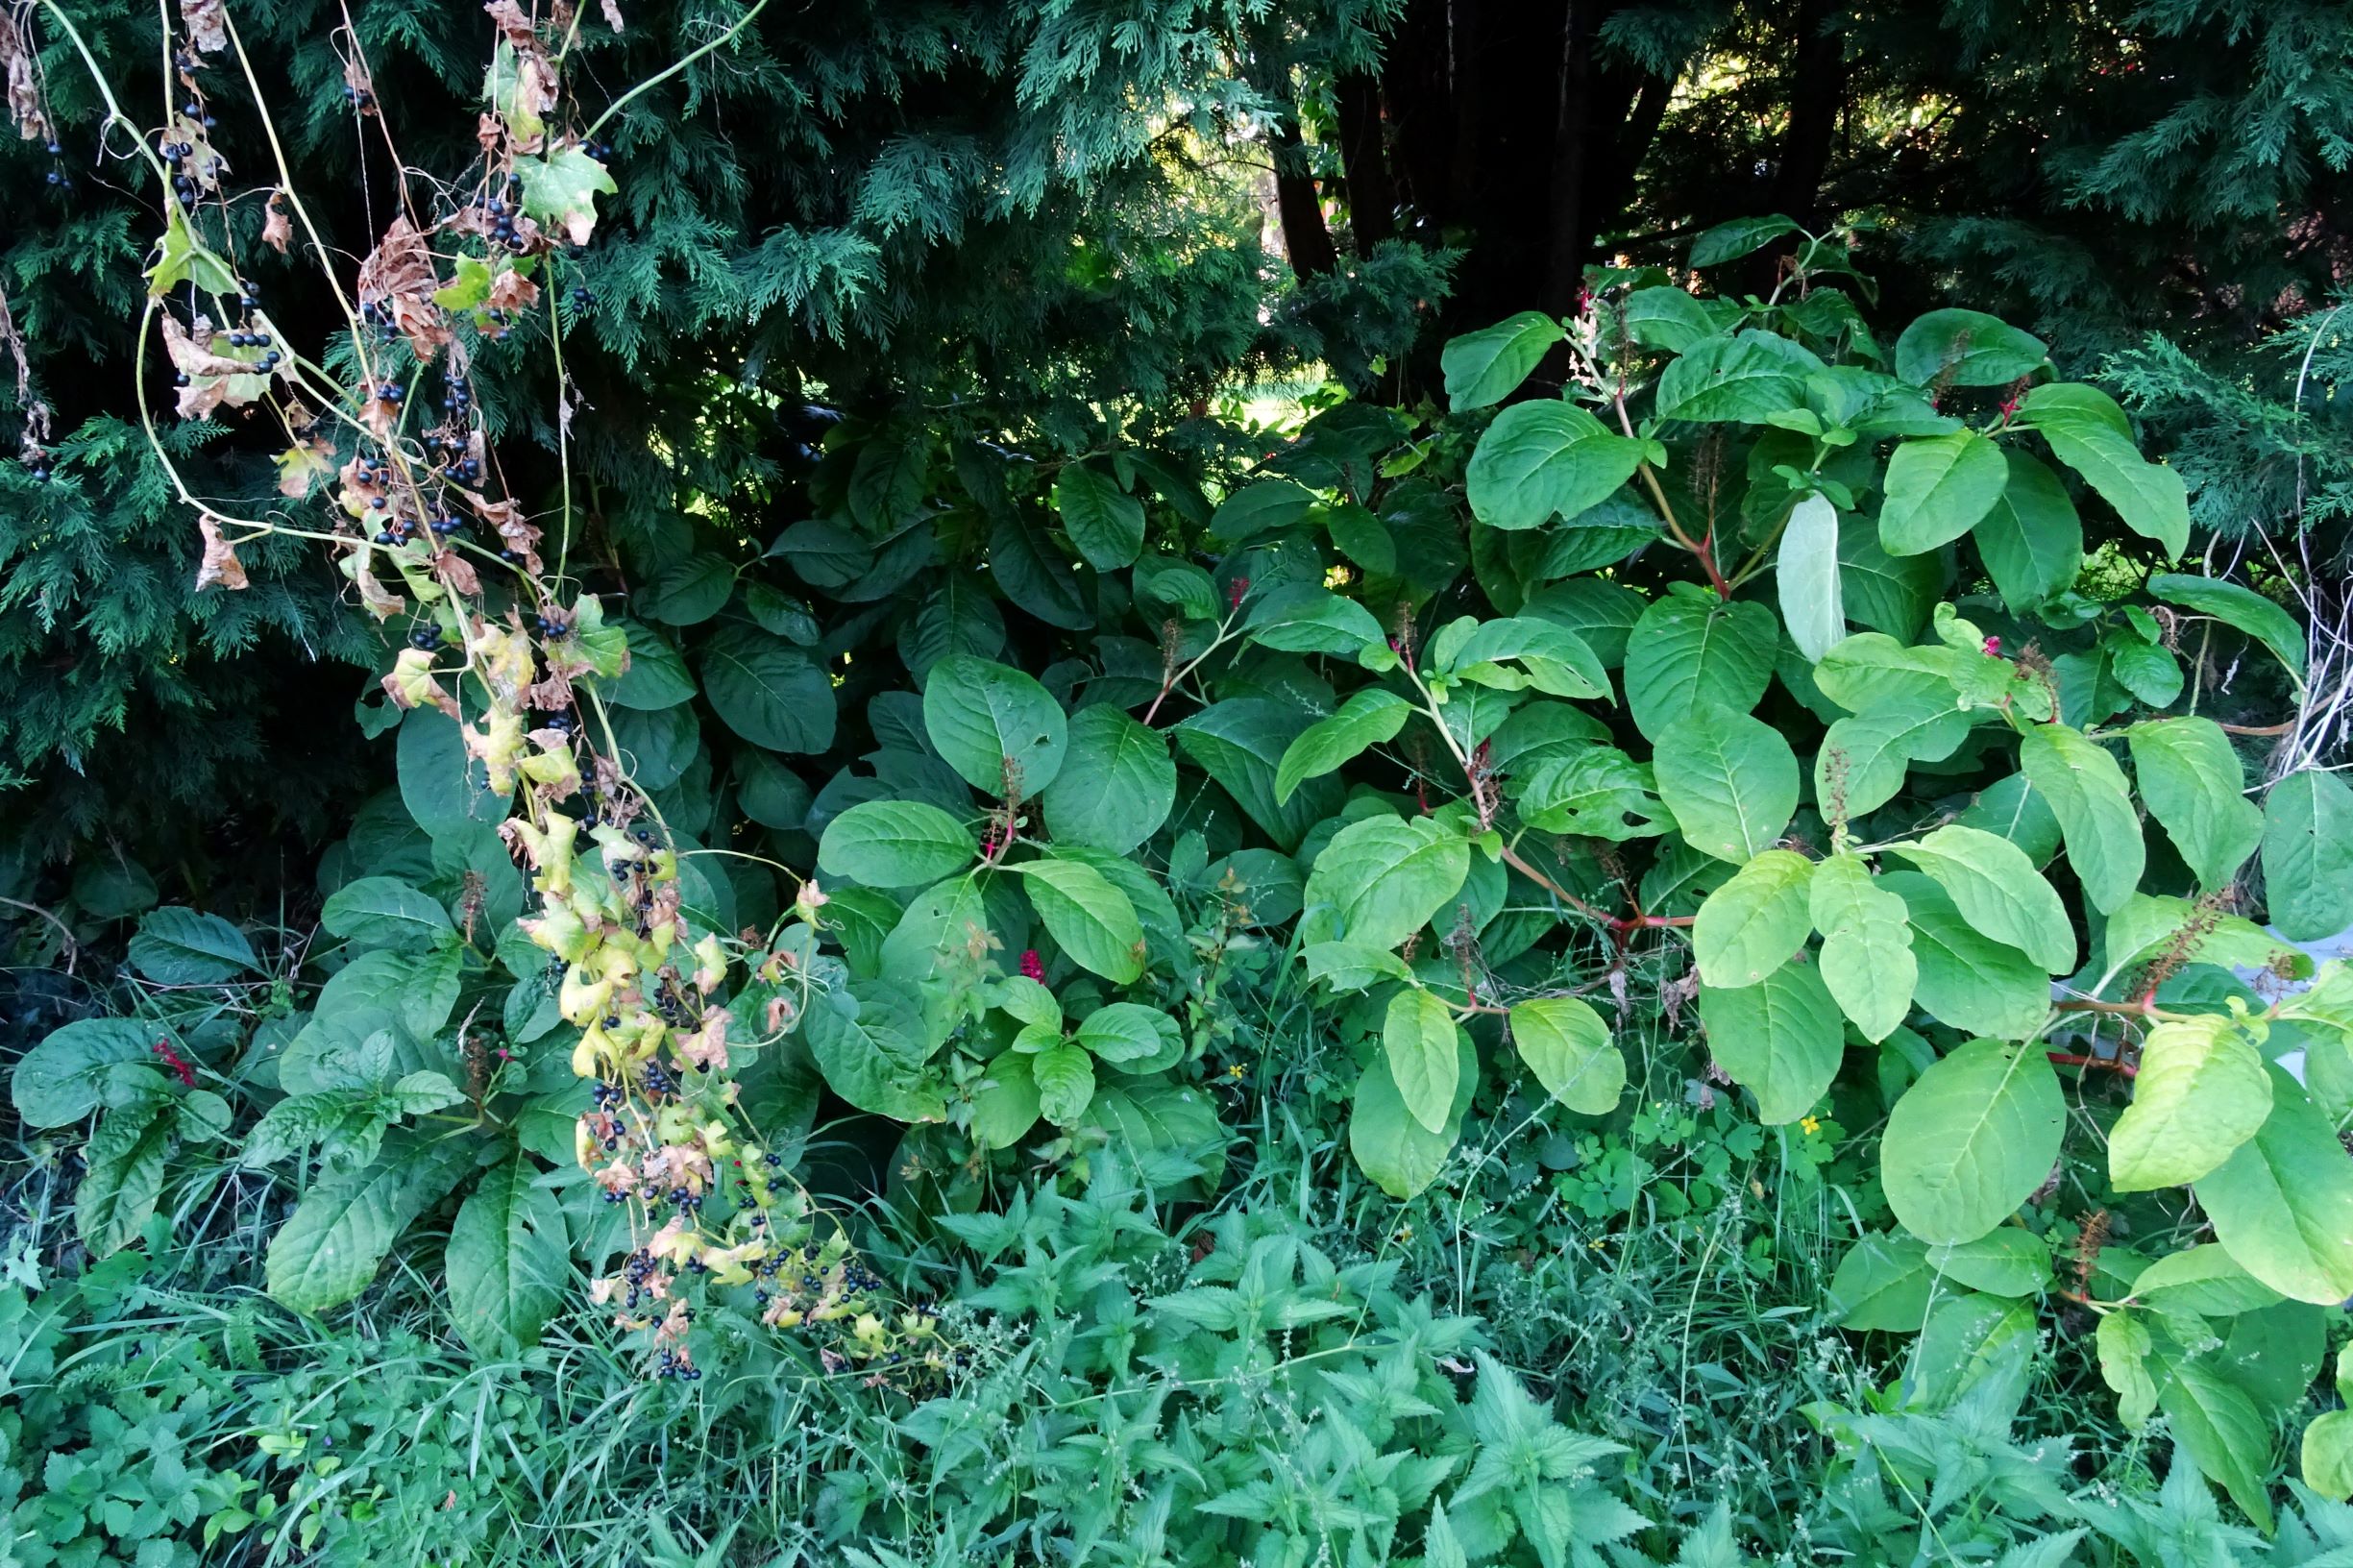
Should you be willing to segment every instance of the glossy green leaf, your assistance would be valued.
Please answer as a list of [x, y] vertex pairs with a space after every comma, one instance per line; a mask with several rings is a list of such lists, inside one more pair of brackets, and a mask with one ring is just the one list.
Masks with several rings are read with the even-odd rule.
[[413, 1220], [443, 1198], [477, 1165], [482, 1145], [475, 1139], [432, 1139], [397, 1130], [387, 1135], [376, 1163], [361, 1169], [329, 1176], [313, 1185], [271, 1241], [266, 1260], [267, 1290], [273, 1298], [292, 1311], [316, 1314], [352, 1299], [367, 1286], [386, 1254]]
[[2051, 973], [2069, 973], [2076, 966], [2077, 943], [2064, 904], [2022, 850], [2006, 840], [1977, 829], [1948, 823], [1914, 843], [1891, 845], [1888, 851], [1909, 861], [1943, 888], [1964, 919], [1983, 936], [2023, 951]]
[[1658, 794], [1687, 842], [1695, 848], [1735, 864], [1746, 864], [1777, 843], [1789, 827], [1801, 796], [1798, 761], [1786, 739], [1777, 729], [1746, 714], [1702, 704], [1695, 708], [1688, 722], [1674, 726], [1657, 740], [1653, 765]]
[[1973, 531], [1977, 551], [2006, 607], [2014, 614], [2025, 614], [2072, 587], [2083, 567], [2083, 532], [2079, 517], [2059, 477], [2034, 455], [2010, 447], [2003, 451], [2009, 474], [2001, 497]]
[[843, 877], [870, 888], [888, 889], [927, 886], [970, 866], [978, 849], [972, 835], [965, 825], [941, 808], [917, 800], [874, 800], [853, 806], [827, 824], [819, 846], [819, 869], [830, 876]]
[[1073, 860], [1048, 859], [1023, 863], [1011, 869], [1021, 874], [1032, 905], [1058, 945], [1079, 966], [1118, 985], [1133, 982], [1142, 973], [1144, 938], [1133, 902], [1095, 869]]
[[2333, 1306], [2353, 1295], [2353, 1163], [2329, 1119], [2301, 1086], [2275, 1064], [2266, 1066], [2272, 1085], [2272, 1110], [2261, 1128], [2195, 1187], [2196, 1195], [2213, 1224], [2216, 1237], [2251, 1275], [2291, 1299]]
[[2162, 823], [2204, 890], [2227, 889], [2262, 842], [2265, 826], [2262, 810], [2244, 796], [2245, 772], [2228, 736], [2212, 721], [2197, 717], [2180, 717], [2134, 724], [2127, 733], [2141, 793], [2152, 815]]
[[78, 1123], [125, 1090], [162, 1089], [162, 1080], [155, 1068], [154, 1042], [168, 1037], [131, 1018], [96, 1017], [74, 1020], [52, 1031], [14, 1064], [10, 1076], [11, 1102], [27, 1128], [57, 1128]]
[[1625, 1061], [1601, 1016], [1581, 999], [1565, 997], [1540, 997], [1512, 1005], [1508, 1020], [1513, 1043], [1521, 1058], [1552, 1096], [1574, 1111], [1590, 1115], [1604, 1115], [1616, 1108], [1628, 1078]]
[[1712, 704], [1743, 715], [1753, 709], [1771, 681], [1779, 631], [1771, 609], [1747, 601], [1727, 605], [1701, 596], [1671, 595], [1657, 600], [1644, 611], [1629, 637], [1624, 674], [1628, 708], [1638, 729], [1655, 742], [1687, 722], [1703, 704]]
[[1166, 821], [1176, 796], [1177, 773], [1164, 737], [1109, 703], [1093, 703], [1068, 718], [1064, 761], [1042, 795], [1046, 821], [1054, 841], [1123, 855], [1151, 838]]
[[1466, 1040], [1459, 1043], [1457, 1103], [1444, 1128], [1434, 1134], [1409, 1113], [1384, 1057], [1376, 1057], [1360, 1076], [1350, 1113], [1349, 1137], [1351, 1151], [1360, 1168], [1392, 1198], [1407, 1200], [1426, 1188], [1441, 1170], [1458, 1139], [1461, 1115], [1468, 1106], [1476, 1077], [1476, 1056]]
[[2057, 1080], [2041, 1047], [1979, 1039], [1965, 1042], [1924, 1072], [1890, 1112], [1881, 1146], [1882, 1182], [1890, 1207], [1908, 1232], [1931, 1245], [1977, 1240], [2017, 1211], [2049, 1175], [2059, 1152], [2067, 1109]]
[[572, 1284], [565, 1218], [553, 1192], [535, 1185], [536, 1169], [527, 1157], [520, 1155], [488, 1167], [459, 1209], [452, 1227], [445, 1256], [452, 1315], [468, 1344], [483, 1356], [510, 1356], [536, 1343], [545, 1327], [563, 1307]]
[[2314, 941], [2330, 937], [2353, 925], [2353, 792], [2337, 773], [2308, 769], [2289, 775], [2272, 786], [2264, 803], [2265, 827], [2261, 847], [2267, 911], [2272, 923], [2292, 941]]
[[1064, 466], [1052, 488], [1053, 504], [1072, 544], [1087, 562], [1099, 571], [1118, 570], [1134, 563], [1140, 552], [1146, 529], [1142, 502], [1122, 491], [1115, 480], [1086, 462], [1073, 462]]
[[701, 668], [704, 690], [713, 710], [735, 733], [756, 745], [783, 753], [817, 753], [832, 745], [836, 721], [836, 702], [832, 685], [823, 669], [791, 643], [748, 625], [723, 625], [704, 646]]
[[1352, 694], [1337, 711], [1309, 726], [1285, 750], [1275, 777], [1275, 798], [1286, 803], [1305, 780], [1330, 773], [1375, 745], [1387, 743], [1402, 729], [1413, 710], [1403, 698], [1384, 689], [1368, 687]]
[[2274, 600], [2244, 586], [2225, 580], [2182, 574], [2155, 574], [2147, 580], [2147, 591], [2156, 598], [2215, 618], [2249, 635], [2268, 649], [2301, 682], [2306, 673], [2306, 636], [2293, 616]]
[[1434, 819], [1376, 816], [1344, 826], [1315, 859], [1304, 894], [1308, 908], [1328, 907], [1337, 929], [1331, 933], [1353, 943], [1383, 949], [1394, 949], [1420, 929], [1459, 892], [1469, 871], [1470, 847], [1460, 835]]
[[2264, 1124], [2272, 1108], [2272, 1090], [2260, 1054], [2229, 1019], [2218, 1016], [2159, 1021], [2143, 1040], [2132, 1101], [2111, 1130], [2108, 1150], [2112, 1185], [2120, 1191], [2143, 1191], [2197, 1182], [2216, 1169]]
[[1901, 897], [1878, 886], [1859, 857], [1844, 853], [1831, 855], [1816, 867], [1809, 885], [1810, 923], [1824, 935], [1817, 962], [1822, 980], [1840, 1009], [1865, 1038], [1875, 1042], [1885, 1039], [1908, 1015], [1918, 979], [1907, 909]]
[[1767, 849], [1749, 861], [1736, 874], [1703, 902], [1692, 929], [1694, 952], [1703, 983], [1722, 990], [1754, 985], [1785, 964], [1810, 934], [1809, 885], [1815, 863], [1789, 849]]
[[2047, 349], [2040, 340], [1994, 316], [1961, 307], [1929, 311], [1914, 320], [1897, 339], [1894, 354], [1895, 374], [1915, 385], [2000, 386], [2027, 376], [2047, 361]]
[[1605, 500], [1633, 475], [1642, 455], [1640, 443], [1606, 429], [1594, 416], [1564, 401], [1531, 401], [1507, 408], [1481, 437], [1464, 473], [1467, 497], [1473, 515], [1487, 526], [1504, 529], [1532, 529], [1559, 517], [1573, 517]]
[[2143, 458], [2113, 401], [2092, 388], [2072, 383], [2050, 383], [2033, 388], [2022, 402], [2022, 414], [2048, 441], [2055, 455], [2093, 487], [2132, 529], [2162, 544], [2169, 554], [2178, 556], [2187, 549], [2189, 529], [2186, 487], [2179, 473]]
[[1036, 1054], [1030, 1063], [1042, 1115], [1058, 1126], [1067, 1126], [1077, 1121], [1093, 1099], [1097, 1082], [1090, 1053], [1074, 1045], [1057, 1044]]
[[1519, 313], [1492, 327], [1455, 337], [1446, 343], [1440, 355], [1445, 389], [1453, 412], [1460, 413], [1498, 403], [1518, 388], [1548, 350], [1564, 336], [1558, 322], [1532, 309]]
[[1890, 555], [1900, 557], [1923, 554], [1966, 534], [1993, 510], [2009, 481], [2009, 468], [1999, 447], [1973, 430], [1901, 442], [1889, 458], [1879, 523], [1881, 544]]
[[1391, 1078], [1408, 1112], [1429, 1131], [1440, 1134], [1450, 1121], [1458, 1077], [1458, 1033], [1452, 1010], [1437, 995], [1416, 987], [1399, 991], [1387, 1005], [1383, 1031], [1384, 1048]]
[[2061, 723], [2034, 725], [2020, 742], [2021, 769], [2031, 786], [2047, 803], [2060, 823], [2070, 862], [2093, 905], [2103, 913], [2114, 911], [2136, 890], [2146, 865], [2140, 824], [2121, 768], [2106, 748]]
[[1816, 966], [1789, 962], [1770, 973], [1759, 983], [1725, 990], [1702, 983], [1698, 1001], [1711, 1055], [1724, 1071], [1757, 1097], [1760, 1118], [1770, 1125], [1795, 1121], [1822, 1102], [1844, 1058], [1845, 1035], [1839, 1007]]
[[929, 738], [943, 759], [970, 785], [988, 795], [1003, 797], [1010, 784], [1032, 799], [1056, 782], [1067, 746], [1067, 721], [1060, 705], [1034, 677], [1006, 666], [960, 654], [933, 666], [923, 696], [924, 723]]

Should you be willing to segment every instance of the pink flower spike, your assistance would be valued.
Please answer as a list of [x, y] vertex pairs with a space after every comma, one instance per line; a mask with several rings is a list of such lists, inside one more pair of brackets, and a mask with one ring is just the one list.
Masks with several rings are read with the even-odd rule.
[[1040, 954], [1034, 949], [1027, 949], [1022, 953], [1019, 963], [1021, 973], [1032, 981], [1043, 982], [1044, 968]]
[[1992, 657], [1999, 657], [2001, 653], [2001, 639], [1998, 636], [1988, 636], [1984, 641], [1983, 650], [1986, 655]]
[[1247, 594], [1251, 580], [1246, 576], [1238, 576], [1232, 580], [1229, 589], [1229, 600], [1231, 608], [1238, 609]]

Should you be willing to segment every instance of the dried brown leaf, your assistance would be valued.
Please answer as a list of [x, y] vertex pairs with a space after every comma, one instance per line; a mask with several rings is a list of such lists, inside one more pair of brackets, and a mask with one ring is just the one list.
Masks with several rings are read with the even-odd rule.
[[212, 54], [228, 47], [224, 0], [182, 0], [181, 11], [190, 46], [199, 54]]
[[290, 216], [282, 204], [285, 198], [283, 191], [273, 191], [267, 202], [265, 222], [261, 238], [281, 255], [286, 254], [291, 235]]
[[242, 590], [249, 586], [247, 575], [232, 545], [223, 536], [220, 530], [221, 520], [209, 512], [199, 512], [198, 525], [203, 541], [203, 553], [195, 584], [197, 591], [217, 584], [229, 590]]

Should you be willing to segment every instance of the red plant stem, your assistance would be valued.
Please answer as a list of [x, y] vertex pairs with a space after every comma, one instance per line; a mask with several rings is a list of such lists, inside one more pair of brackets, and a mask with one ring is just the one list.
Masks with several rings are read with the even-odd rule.
[[2047, 1060], [2053, 1064], [2112, 1071], [2129, 1079], [2137, 1076], [2137, 1065], [2113, 1059], [2072, 1053], [2046, 1052]]
[[2055, 1011], [2087, 1013], [2140, 1017], [2159, 1017], [2164, 1016], [2156, 1006], [2151, 992], [2128, 1002], [2113, 1002], [2091, 999], [2074, 999], [2059, 1001], [2053, 1004]]
[[1686, 927], [1694, 924], [1695, 917], [1665, 917], [1646, 915], [1615, 917], [1567, 892], [1531, 864], [1514, 849], [1507, 845], [1503, 850], [1504, 860], [1570, 907], [1601, 922], [1622, 937], [1635, 930], [1651, 928]]

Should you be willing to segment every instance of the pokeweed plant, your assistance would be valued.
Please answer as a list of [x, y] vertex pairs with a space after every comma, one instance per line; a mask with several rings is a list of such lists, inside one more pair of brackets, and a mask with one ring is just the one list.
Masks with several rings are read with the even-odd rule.
[[[331, 480], [344, 520], [318, 531], [362, 600], [412, 641], [388, 662], [401, 787], [331, 858], [330, 930], [355, 946], [286, 1043], [257, 1158], [319, 1151], [324, 1175], [279, 1238], [273, 1286], [310, 1309], [356, 1292], [403, 1228], [462, 1188], [452, 1276], [544, 1284], [595, 1227], [543, 1202], [565, 1152], [637, 1227], [625, 1266], [597, 1286], [679, 1372], [694, 1368], [690, 1297], [716, 1291], [774, 1325], [837, 1322], [836, 1352], [887, 1360], [923, 1322], [867, 1309], [869, 1278], [782, 1169], [822, 1092], [905, 1129], [890, 1168], [957, 1211], [1024, 1162], [1077, 1177], [1114, 1149], [1159, 1187], [1213, 1181], [1225, 1141], [1215, 1095], [1260, 1062], [1326, 1045], [1281, 1032], [1303, 994], [1361, 1040], [1346, 1136], [1364, 1175], [1399, 1198], [1438, 1181], [1479, 1094], [1522, 1067], [1572, 1116], [1618, 1115], [1628, 1012], [1658, 1006], [1776, 1125], [1800, 1121], [1851, 1070], [1889, 1099], [1879, 1178], [1897, 1228], [1858, 1245], [1832, 1290], [1845, 1323], [1953, 1346], [2034, 1332], [2037, 1300], [2096, 1318], [2096, 1352], [2128, 1421], [2163, 1409], [2196, 1463], [2262, 1517], [2270, 1422], [2312, 1380], [2247, 1373], [2249, 1347], [2277, 1339], [2292, 1373], [2353, 1281], [2348, 978], [2288, 946], [2353, 924], [2353, 796], [2317, 768], [2251, 785], [2241, 747], [2285, 727], [2248, 705], [2297, 698], [2305, 634], [2272, 598], [2224, 576], [2155, 570], [2190, 548], [2183, 482], [2138, 453], [2125, 413], [2093, 386], [2051, 380], [2044, 344], [1976, 311], [1933, 310], [1882, 346], [1839, 235], [1809, 236], [1769, 297], [1711, 298], [1661, 269], [1604, 271], [1573, 318], [1527, 313], [1446, 347], [1446, 414], [1332, 403], [1292, 431], [1112, 409], [1084, 452], [968, 410], [870, 410], [831, 423], [790, 524], [759, 546], [770, 495], [701, 498], [661, 541], [589, 539], [567, 465], [543, 510], [501, 489], [468, 367], [516, 332], [563, 352], [556, 278], [595, 229], [595, 132], [566, 129], [559, 37], [497, 5], [483, 171], [399, 216], [357, 273], [334, 366], [292, 353], [233, 265], [239, 238], [291, 240], [300, 199], [223, 197], [194, 62], [235, 42], [218, 8], [194, 8], [157, 171], [170, 186], [150, 306], [190, 410], [249, 406], [284, 421], [288, 501]], [[300, 530], [283, 519], [225, 519], [188, 496], [224, 588], [241, 538]], [[1704, 235], [1695, 260], [1732, 260], [1789, 230], [1765, 223]], [[2343, 1429], [2324, 1422], [2306, 1442], [2308, 1480], [2343, 1480]], [[114, 1077], [63, 1041], [42, 1070]], [[762, 913], [759, 877], [816, 864]], [[2257, 861], [2270, 931], [2241, 913]], [[1689, 959], [1664, 997], [1632, 978]], [[439, 420], [411, 393], [442, 367]]]
[[[308, 1008], [257, 1045], [282, 1096], [243, 1138], [243, 1162], [316, 1168], [268, 1255], [269, 1290], [288, 1307], [320, 1311], [357, 1295], [412, 1222], [458, 1195], [445, 1257], [452, 1311], [474, 1344], [494, 1352], [531, 1342], [563, 1301], [575, 1247], [593, 1262], [616, 1251], [592, 1206], [560, 1203], [542, 1161], [576, 1161], [594, 1179], [578, 1189], [627, 1214], [626, 1262], [594, 1286], [667, 1374], [693, 1379], [691, 1281], [752, 1292], [768, 1323], [827, 1325], [828, 1356], [877, 1357], [893, 1333], [870, 1311], [874, 1282], [748, 1121], [729, 1053], [752, 1054], [805, 1007], [813, 967], [815, 891], [763, 931], [727, 932], [706, 872], [682, 865], [658, 805], [631, 776], [603, 695], [629, 668], [628, 638], [569, 572], [577, 522], [568, 461], [550, 532], [507, 488], [474, 390], [474, 368], [519, 332], [562, 361], [561, 281], [595, 234], [597, 199], [616, 190], [562, 84], [579, 14], [539, 19], [494, 0], [478, 165], [446, 184], [402, 175], [392, 220], [348, 279], [311, 224], [230, 13], [219, 4], [186, 4], [172, 33], [161, 128], [141, 127], [123, 110], [64, 10], [45, 7], [162, 188], [141, 345], [159, 337], [184, 420], [230, 410], [283, 434], [280, 491], [291, 509], [324, 492], [333, 522], [309, 529], [288, 513], [231, 518], [189, 493], [150, 424], [150, 443], [205, 540], [198, 587], [244, 588], [238, 546], [278, 533], [320, 541], [368, 610], [404, 641], [380, 681], [389, 706], [359, 715], [374, 729], [399, 724], [400, 801], [427, 845], [406, 877], [363, 863], [325, 902], [332, 969]], [[143, 1019], [91, 1019], [54, 1032], [19, 1065], [12, 1092], [28, 1124], [56, 1127], [103, 1111], [86, 1151], [78, 1229], [100, 1255], [124, 1244], [152, 1212], [170, 1142], [227, 1130], [227, 1108], [169, 1037], [153, 1045]], [[143, 920], [131, 963], [157, 985], [219, 985], [257, 967], [246, 938], [219, 917], [167, 908]], [[298, 244], [342, 330], [306, 347], [262, 307], [240, 258]], [[210, 69], [233, 61], [261, 118], [278, 183], [242, 193], [224, 184]], [[361, 126], [390, 136], [357, 39], [342, 38], [347, 94]], [[686, 58], [723, 47], [757, 7]], [[562, 458], [570, 408], [554, 420]], [[438, 410], [420, 394], [437, 373]]]

